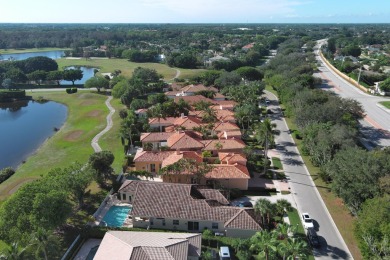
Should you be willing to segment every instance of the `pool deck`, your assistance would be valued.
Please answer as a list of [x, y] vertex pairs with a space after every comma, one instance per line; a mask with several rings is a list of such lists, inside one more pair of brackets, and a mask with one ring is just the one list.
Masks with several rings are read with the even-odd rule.
[[[91, 224], [94, 226], [98, 226], [103, 219], [106, 214], [111, 207], [112, 206], [129, 206], [131, 207], [132, 205], [128, 203], [124, 203], [117, 199], [116, 195], [109, 195], [102, 203], [102, 204], [95, 214], [94, 213], [95, 221]], [[132, 219], [128, 217], [127, 217], [124, 222], [123, 227], [131, 227], [133, 226]]]

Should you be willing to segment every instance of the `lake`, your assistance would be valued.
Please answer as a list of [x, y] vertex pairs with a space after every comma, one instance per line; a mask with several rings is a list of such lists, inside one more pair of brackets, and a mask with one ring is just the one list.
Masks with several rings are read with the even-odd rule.
[[45, 140], [55, 134], [54, 128], [61, 128], [65, 121], [67, 116], [67, 107], [62, 104], [50, 101], [42, 103], [31, 101], [12, 102], [11, 107], [0, 103], [0, 169], [10, 166], [15, 168], [42, 145]]
[[[32, 52], [26, 53], [4, 54], [0, 55], [0, 59], [7, 60], [11, 59], [14, 60], [23, 60], [31, 57], [44, 56], [53, 59], [58, 59], [64, 56], [64, 51], [46, 51], [42, 52]], [[83, 72], [83, 78], [80, 80], [75, 81], [75, 84], [83, 84], [89, 79], [94, 76], [94, 68], [80, 67], [80, 68]], [[64, 86], [72, 85], [72, 81], [66, 81], [62, 80], [59, 85], [66, 85]], [[69, 67], [69, 69], [76, 69], [73, 67]]]
[[44, 56], [53, 59], [58, 59], [64, 56], [64, 51], [58, 50], [60, 51], [49, 51], [37, 52], [21, 53], [7, 54], [3, 54], [0, 56], [0, 60], [10, 60], [8, 59], [15, 60], [23, 60], [31, 57]]

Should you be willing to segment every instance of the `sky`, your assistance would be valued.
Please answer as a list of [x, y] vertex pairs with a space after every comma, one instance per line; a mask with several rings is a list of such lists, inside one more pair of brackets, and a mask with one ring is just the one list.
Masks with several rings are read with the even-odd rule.
[[0, 0], [0, 23], [390, 23], [390, 0], [108, 0], [61, 0]]

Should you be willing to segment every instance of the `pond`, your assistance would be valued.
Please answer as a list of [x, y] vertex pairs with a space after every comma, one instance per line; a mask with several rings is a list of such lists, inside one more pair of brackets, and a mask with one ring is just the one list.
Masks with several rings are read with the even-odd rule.
[[59, 50], [57, 51], [49, 51], [37, 52], [19, 53], [7, 54], [3, 54], [0, 56], [0, 60], [23, 60], [31, 57], [44, 56], [53, 59], [58, 59], [64, 56], [64, 51]]
[[[75, 81], [75, 84], [83, 84], [89, 79], [94, 76], [94, 72], [95, 68], [83, 67], [78, 67], [78, 69], [82, 70], [83, 74], [83, 78], [80, 80]], [[72, 82], [70, 81], [61, 80], [60, 85], [72, 85]], [[69, 67], [66, 69], [77, 69], [74, 67]]]
[[45, 140], [55, 134], [55, 129], [59, 129], [65, 122], [67, 115], [67, 106], [51, 101], [42, 103], [31, 101], [22, 101], [7, 104], [0, 104], [0, 169], [7, 167], [11, 167], [15, 168], [43, 144]]

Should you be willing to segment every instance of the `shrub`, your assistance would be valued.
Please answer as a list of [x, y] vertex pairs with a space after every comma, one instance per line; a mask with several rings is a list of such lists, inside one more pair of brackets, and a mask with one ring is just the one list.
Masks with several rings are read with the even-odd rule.
[[76, 88], [72, 88], [72, 93], [77, 93], [78, 89]]
[[14, 168], [8, 167], [3, 169], [0, 172], [0, 183], [4, 182], [6, 180], [12, 176], [15, 172]]
[[72, 94], [72, 92], [71, 88], [66, 88], [66, 93], [71, 94]]

